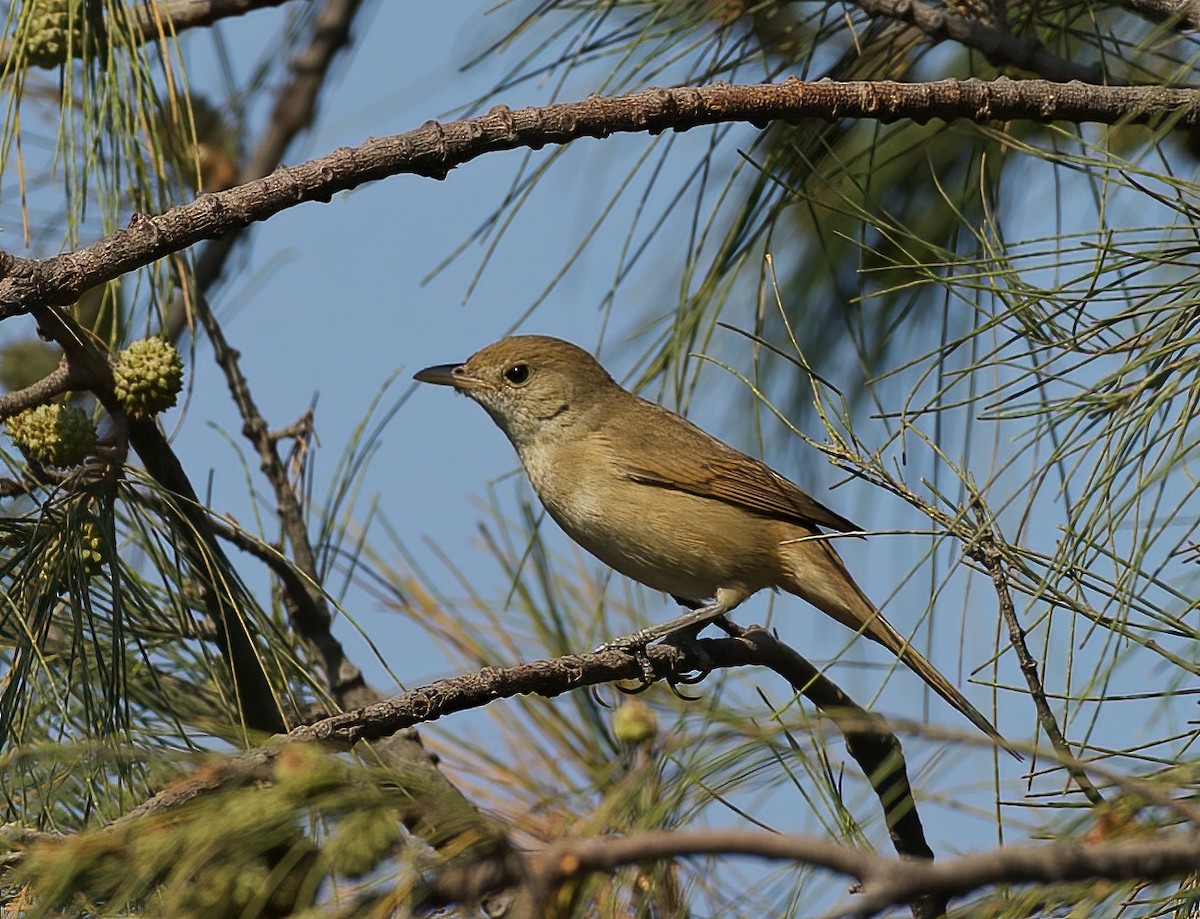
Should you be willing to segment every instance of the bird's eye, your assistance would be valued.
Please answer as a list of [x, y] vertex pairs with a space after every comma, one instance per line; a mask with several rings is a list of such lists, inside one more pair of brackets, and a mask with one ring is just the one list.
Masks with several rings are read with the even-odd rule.
[[504, 378], [510, 383], [516, 386], [524, 385], [528, 381], [530, 372], [529, 367], [526, 363], [516, 363], [505, 369], [503, 373]]

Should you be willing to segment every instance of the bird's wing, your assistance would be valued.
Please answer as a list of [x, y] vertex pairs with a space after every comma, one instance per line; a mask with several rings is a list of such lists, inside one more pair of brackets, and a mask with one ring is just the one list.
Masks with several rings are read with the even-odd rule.
[[[624, 470], [630, 479], [648, 485], [676, 490], [717, 500], [805, 527], [823, 527], [842, 532], [857, 531], [859, 526], [826, 507], [763, 463], [717, 440], [679, 416], [651, 403], [643, 403], [659, 414], [659, 424], [635, 426], [622, 432], [623, 446], [644, 439], [654, 439], [656, 443], [645, 443], [646, 449], [622, 450]], [[664, 415], [671, 420], [669, 437], [656, 437], [664, 430], [661, 420]], [[665, 440], [670, 449], [663, 449]]]

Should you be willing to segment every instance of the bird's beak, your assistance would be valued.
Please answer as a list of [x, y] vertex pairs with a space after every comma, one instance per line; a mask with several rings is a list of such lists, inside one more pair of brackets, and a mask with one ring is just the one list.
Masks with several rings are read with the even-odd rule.
[[414, 379], [420, 382], [451, 386], [459, 390], [469, 389], [479, 381], [467, 373], [464, 364], [443, 364], [425, 368], [414, 375]]

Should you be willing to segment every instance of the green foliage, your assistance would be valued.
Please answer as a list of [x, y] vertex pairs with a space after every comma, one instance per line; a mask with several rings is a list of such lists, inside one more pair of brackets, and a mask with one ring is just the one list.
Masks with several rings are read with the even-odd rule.
[[[93, 915], [122, 915], [133, 909], [174, 916], [243, 917], [290, 915], [309, 906], [326, 885], [383, 871], [385, 878], [404, 870], [402, 816], [417, 789], [398, 773], [361, 767], [311, 747], [295, 743], [278, 752], [272, 767], [251, 783], [231, 782], [165, 814], [151, 815], [62, 838], [43, 839], [21, 849], [22, 859], [14, 880], [29, 889], [32, 917], [84, 910]], [[210, 774], [203, 765], [196, 776]]]
[[[723, 127], [646, 139], [608, 201], [596, 201], [574, 261], [628, 195], [637, 199], [602, 305], [641, 336], [644, 354], [624, 367], [677, 403], [739, 386], [777, 431], [803, 438], [867, 493], [866, 525], [902, 531], [872, 538], [866, 557], [898, 566], [888, 611], [920, 647], [937, 641], [940, 664], [995, 702], [1009, 735], [1048, 748], [1029, 675], [1042, 681], [1047, 707], [1109, 803], [1088, 805], [1057, 758], [1040, 752], [1018, 776], [927, 721], [890, 666], [847, 636], [832, 639], [791, 603], [782, 629], [863, 700], [898, 719], [922, 817], [944, 851], [974, 840], [1141, 838], [1178, 825], [1196, 776], [1197, 725], [1189, 713], [1197, 674], [1195, 421], [1200, 389], [1195, 140], [1174, 127], [837, 123]], [[14, 456], [0, 531], [0, 801], [4, 821], [45, 834], [11, 843], [5, 906], [28, 914], [232, 916], [399, 911], [424, 879], [454, 860], [502, 850], [502, 843], [466, 801], [444, 802], [419, 776], [355, 763], [313, 747], [287, 746], [269, 765], [169, 813], [120, 821], [205, 753], [258, 743], [242, 723], [214, 609], [234, 610], [286, 715], [333, 708], [343, 674], [322, 674], [325, 658], [297, 633], [295, 584], [349, 622], [336, 600], [362, 583], [411, 629], [423, 628], [458, 671], [589, 649], [664, 613], [661, 606], [557, 544], [524, 490], [491, 503], [482, 537], [504, 589], [482, 589], [484, 565], [457, 546], [442, 549], [447, 572], [422, 571], [401, 537], [383, 550], [366, 533], [375, 512], [357, 507], [362, 471], [403, 398], [360, 425], [323, 494], [303, 435], [288, 470], [315, 553], [312, 571], [293, 564], [297, 541], [243, 458], [251, 524], [238, 525], [216, 508], [194, 517], [135, 463], [29, 479]], [[445, 721], [425, 738], [453, 778], [526, 849], [561, 839], [731, 824], [807, 830], [864, 850], [889, 845], [878, 803], [827, 721], [762, 671], [713, 674], [686, 699], [655, 686], [631, 702], [613, 692], [512, 700]], [[49, 1], [9, 5], [0, 166], [21, 209], [30, 255], [46, 255], [235, 180], [246, 122], [296, 41], [290, 32], [224, 97], [189, 87], [173, 34], [147, 44], [133, 16], [147, 4]], [[539, 83], [558, 98], [661, 84], [782, 77], [906, 80], [1015, 70], [961, 46], [850, 4], [623, 2], [501, 5], [520, 18], [501, 44], [518, 59], [497, 88]], [[752, 875], [716, 857], [651, 863], [566, 884], [555, 905], [571, 915], [806, 915], [837, 896], [826, 875], [789, 865]], [[1111, 82], [1193, 80], [1197, 37], [1158, 28], [1122, 7], [1014, 4], [1006, 14], [1015, 41], [1037, 40], [1067, 61], [1098, 61]], [[983, 892], [962, 911], [973, 915], [1182, 915], [1195, 910], [1195, 879], [1173, 884], [1091, 884]], [[74, 309], [81, 326], [115, 349], [201, 297], [182, 255], [87, 292]], [[133, 343], [116, 364], [118, 394], [131, 414], [151, 415], [176, 403], [183, 363], [171, 346], [152, 338]], [[94, 449], [94, 429], [80, 410], [54, 406], [10, 421], [11, 434], [39, 463], [70, 467]], [[490, 259], [542, 176], [570, 153], [532, 153], [478, 235]], [[21, 342], [0, 357], [5, 385], [19, 389], [49, 371], [58, 352]], [[996, 577], [978, 572], [982, 544], [994, 548], [1016, 608], [1014, 626], [1002, 621]], [[1003, 28], [1003, 4], [968, 1], [953, 10]], [[247, 556], [233, 565], [200, 531], [205, 520]], [[25, 169], [35, 140], [49, 150], [39, 173]], [[556, 264], [534, 307], [566, 276]], [[27, 206], [27, 191], [53, 196], [53, 207]], [[1020, 635], [1033, 658], [1013, 661]]]
[[61, 357], [60, 350], [51, 345], [37, 339], [22, 339], [6, 343], [0, 347], [0, 386], [9, 391], [19, 390], [43, 378], [56, 368]]

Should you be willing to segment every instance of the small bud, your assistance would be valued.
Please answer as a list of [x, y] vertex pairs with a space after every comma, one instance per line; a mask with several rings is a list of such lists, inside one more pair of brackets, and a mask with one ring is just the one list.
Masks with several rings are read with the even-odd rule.
[[613, 732], [618, 741], [626, 745], [633, 746], [641, 744], [652, 739], [658, 731], [657, 719], [653, 711], [638, 699], [633, 698], [626, 700], [613, 714]]
[[85, 575], [92, 576], [100, 572], [104, 557], [104, 545], [99, 526], [97, 520], [89, 519], [82, 523], [80, 533], [80, 552]]

